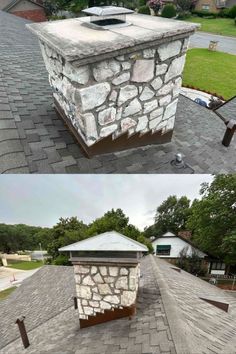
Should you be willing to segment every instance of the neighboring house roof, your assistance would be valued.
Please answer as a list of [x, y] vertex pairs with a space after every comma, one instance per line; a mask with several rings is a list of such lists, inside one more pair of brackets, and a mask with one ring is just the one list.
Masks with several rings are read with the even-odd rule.
[[115, 231], [109, 231], [89, 238], [72, 244], [61, 248], [60, 247], [59, 251], [126, 251], [143, 252], [147, 252], [148, 248], [144, 245], [119, 233]]
[[[57, 353], [84, 354], [107, 353], [126, 354], [151, 353], [193, 354], [219, 354], [223, 353], [234, 354], [236, 343], [236, 299], [221, 290], [194, 276], [183, 271], [179, 273], [173, 270], [173, 265], [148, 255], [141, 260], [141, 275], [137, 304], [137, 314], [130, 319], [124, 318], [86, 328], [80, 330], [78, 312], [72, 307], [62, 310], [58, 309], [51, 318], [47, 315], [48, 320], [42, 321], [36, 316], [34, 320], [34, 329], [28, 331], [30, 345], [27, 349], [27, 354], [38, 353]], [[44, 278], [49, 294], [44, 299], [40, 299], [41, 291], [31, 293], [29, 286], [31, 282], [35, 283], [36, 272], [28, 281], [28, 288], [26, 292], [25, 283], [14, 292], [19, 297], [22, 290], [29, 301], [25, 306], [26, 316], [25, 322], [27, 327], [27, 317], [34, 309], [37, 298], [40, 304], [44, 301], [44, 306], [39, 306], [42, 318], [56, 301], [51, 301], [51, 279]], [[60, 276], [60, 266], [58, 270], [56, 280], [60, 281], [57, 286], [59, 299], [62, 299], [59, 290], [64, 292], [66, 288], [74, 288], [72, 276], [66, 277], [64, 273]], [[1, 343], [0, 353], [25, 353], [20, 338], [13, 340], [12, 336], [12, 342], [6, 346]], [[203, 296], [211, 296], [223, 302], [229, 303], [229, 310], [228, 314], [199, 298]], [[0, 311], [3, 305], [12, 314], [17, 307], [17, 303], [11, 300], [14, 294], [0, 304]], [[13, 329], [5, 326], [4, 336]], [[63, 282], [59, 280], [63, 278]]]
[[189, 169], [179, 170], [172, 167], [170, 163], [177, 152], [183, 153], [185, 162], [191, 165], [196, 173], [224, 173], [235, 172], [235, 161], [236, 137], [228, 149], [221, 144], [226, 128], [221, 119], [213, 112], [180, 95], [177, 111], [175, 128], [171, 144], [170, 143], [97, 156], [91, 159], [85, 158], [80, 148], [65, 125], [58, 117], [53, 107], [52, 92], [48, 82], [48, 75], [45, 68], [37, 39], [24, 27], [29, 21], [17, 17], [4, 12], [0, 12], [0, 44], [1, 54], [0, 59], [1, 102], [0, 117], [1, 121], [0, 130], [0, 173], [8, 172], [23, 173], [146, 173], [190, 173]]
[[[2, 10], [7, 12], [9, 11], [22, 1], [23, 0], [12, 0], [9, 4], [2, 9]], [[36, 2], [38, 1], [30, 0], [25, 0], [23, 1], [27, 1], [39, 6], [40, 7], [44, 8], [44, 5], [41, 3]]]
[[190, 245], [192, 247], [199, 251], [206, 256], [208, 255], [202, 251], [198, 248], [189, 240], [179, 235], [176, 235], [171, 232], [168, 232], [166, 233], [161, 236], [154, 238], [156, 239], [151, 242], [153, 243], [157, 240], [161, 238], [178, 238]]

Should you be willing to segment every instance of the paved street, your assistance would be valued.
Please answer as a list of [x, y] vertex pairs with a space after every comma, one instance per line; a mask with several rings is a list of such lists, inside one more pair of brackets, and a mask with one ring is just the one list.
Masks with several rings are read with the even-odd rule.
[[25, 279], [29, 277], [37, 271], [40, 268], [26, 271], [15, 269], [3, 267], [0, 267], [0, 291], [1, 291], [8, 288], [12, 286], [11, 280], [12, 281], [14, 276], [18, 282], [22, 282]]
[[208, 48], [210, 40], [219, 41], [218, 45], [217, 50], [220, 51], [236, 55], [236, 38], [218, 35], [202, 32], [197, 32], [191, 37], [190, 42], [190, 48], [195, 48], [193, 47], [200, 48]]

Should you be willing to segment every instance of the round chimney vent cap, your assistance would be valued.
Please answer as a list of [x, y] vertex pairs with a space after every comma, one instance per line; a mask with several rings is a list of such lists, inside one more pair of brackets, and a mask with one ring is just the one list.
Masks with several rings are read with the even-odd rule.
[[109, 6], [103, 6], [99, 7], [93, 7], [82, 10], [84, 13], [94, 16], [109, 16], [113, 15], [114, 17], [115, 15], [130, 14], [134, 12], [134, 11], [123, 7]]

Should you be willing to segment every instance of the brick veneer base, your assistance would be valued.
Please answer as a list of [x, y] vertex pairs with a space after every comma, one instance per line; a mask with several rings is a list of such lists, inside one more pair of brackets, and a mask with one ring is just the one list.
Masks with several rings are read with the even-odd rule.
[[45, 13], [43, 9], [36, 9], [36, 10], [18, 11], [12, 12], [12, 14], [17, 16], [20, 17], [30, 20], [34, 22], [40, 22], [47, 21], [47, 19]]

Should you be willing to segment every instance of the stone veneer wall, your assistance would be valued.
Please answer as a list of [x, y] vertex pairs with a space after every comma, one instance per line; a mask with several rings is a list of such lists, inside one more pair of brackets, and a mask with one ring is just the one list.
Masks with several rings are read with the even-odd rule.
[[185, 55], [190, 37], [176, 40], [162, 44], [154, 48], [146, 49], [105, 60], [82, 66], [67, 62], [57, 53], [51, 49], [45, 44], [41, 43], [42, 52], [46, 67], [49, 73], [49, 80], [54, 92], [54, 96], [71, 122], [89, 147], [102, 138], [112, 134], [114, 138], [127, 131], [130, 135], [136, 132], [144, 133], [150, 131], [162, 131], [163, 134], [173, 129], [179, 92], [182, 82], [181, 77], [185, 61]]
[[82, 319], [88, 319], [88, 316], [95, 316], [97, 312], [104, 313], [104, 310], [110, 310], [113, 308], [121, 308], [125, 306], [130, 306], [135, 304], [138, 289], [139, 271], [139, 265], [133, 266], [127, 266], [121, 265], [117, 266], [105, 265], [98, 266], [92, 265], [74, 265], [74, 269], [78, 302], [79, 317]]

